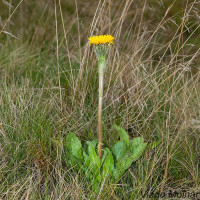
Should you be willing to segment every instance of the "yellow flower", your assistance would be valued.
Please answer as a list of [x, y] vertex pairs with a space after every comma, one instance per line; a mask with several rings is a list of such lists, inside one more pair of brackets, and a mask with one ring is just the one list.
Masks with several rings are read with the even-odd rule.
[[100, 44], [104, 44], [108, 43], [109, 45], [112, 44], [113, 44], [113, 40], [115, 39], [113, 36], [109, 35], [101, 35], [97, 36], [93, 36], [89, 38], [90, 44], [95, 44], [96, 45]]

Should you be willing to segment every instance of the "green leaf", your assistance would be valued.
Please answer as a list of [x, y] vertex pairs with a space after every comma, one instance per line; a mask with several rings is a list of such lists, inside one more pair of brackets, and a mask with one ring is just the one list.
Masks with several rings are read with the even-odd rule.
[[90, 143], [88, 147], [88, 158], [86, 152], [84, 155], [85, 159], [86, 157], [84, 165], [87, 167], [86, 174], [87, 177], [88, 175], [93, 178], [89, 178], [92, 180], [95, 179], [100, 182], [101, 178], [100, 171], [100, 159], [97, 155], [94, 147], [92, 143]]
[[90, 164], [90, 157], [85, 153], [87, 152], [83, 151], [84, 162], [82, 166], [83, 171], [84, 170], [86, 178], [89, 179], [91, 174], [91, 171], [89, 170]]
[[134, 161], [135, 161], [141, 156], [147, 145], [147, 143], [144, 143], [140, 145], [134, 150], [133, 155]]
[[74, 136], [76, 135], [70, 132], [66, 137], [65, 144], [65, 146], [64, 146], [68, 153], [68, 155], [72, 156], [72, 155], [77, 159], [81, 161], [82, 161], [83, 158], [82, 153], [82, 146], [80, 140], [79, 141], [78, 137]]
[[133, 159], [133, 161], [137, 160], [142, 154], [145, 149], [147, 145], [147, 143], [142, 142], [145, 140], [141, 137], [138, 137], [130, 141], [130, 149], [131, 155]]
[[120, 139], [124, 141], [128, 147], [129, 144], [129, 136], [126, 131], [122, 128], [118, 126], [115, 124], [114, 123], [114, 127], [117, 131], [120, 137]]
[[127, 155], [125, 157], [121, 159], [117, 162], [115, 170], [113, 172], [113, 176], [115, 180], [115, 181], [119, 180], [126, 170], [130, 167], [133, 162], [133, 161], [132, 157], [131, 157]]
[[127, 148], [125, 142], [123, 141], [119, 141], [112, 147], [112, 151], [115, 156], [115, 157], [117, 161], [123, 157], [125, 156]]
[[76, 170], [78, 170], [82, 168], [82, 163], [83, 165], [82, 161], [81, 161], [71, 154], [72, 155], [67, 155], [66, 159], [65, 157], [65, 161], [68, 165], [69, 164], [74, 167], [75, 167]]
[[97, 155], [94, 147], [92, 143], [90, 143], [88, 147], [88, 151], [90, 159], [91, 159], [91, 163], [98, 166], [100, 169], [100, 159]]
[[106, 158], [104, 163], [102, 173], [102, 177], [105, 178], [110, 175], [111, 171], [112, 172], [114, 168], [114, 160], [111, 152], [110, 151]]
[[113, 172], [113, 176], [115, 180], [116, 181], [121, 178], [121, 177], [124, 173], [132, 164], [135, 161], [141, 156], [143, 152], [146, 147], [147, 143], [144, 143], [144, 140], [141, 136], [130, 141], [130, 146], [128, 150], [127, 149], [125, 155], [120, 157], [117, 162], [115, 170]]
[[84, 148], [87, 153], [88, 151], [88, 147], [90, 143], [92, 143], [95, 149], [98, 144], [98, 141], [96, 140], [92, 140], [94, 141], [86, 141], [84, 145]]
[[143, 143], [144, 142], [144, 138], [142, 137], [136, 137], [138, 138], [133, 138], [135, 139], [131, 140], [131, 145], [136, 146]]
[[156, 148], [162, 141], [163, 140], [160, 140], [153, 142], [149, 144], [147, 148], [150, 150]]
[[100, 190], [100, 186], [98, 181], [94, 179], [91, 183], [92, 187], [92, 191], [96, 194], [98, 194]]
[[102, 148], [103, 154], [103, 155], [101, 159], [101, 166], [103, 164], [106, 158], [110, 151], [108, 148], [104, 148], [103, 150]]

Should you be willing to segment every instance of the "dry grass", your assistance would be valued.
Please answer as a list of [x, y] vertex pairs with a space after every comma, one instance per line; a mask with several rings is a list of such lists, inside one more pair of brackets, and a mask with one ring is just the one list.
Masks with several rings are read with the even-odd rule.
[[[110, 146], [117, 140], [116, 135], [112, 127], [113, 123], [117, 123], [126, 129], [131, 137], [142, 135], [149, 144], [153, 141], [162, 140], [161, 144], [155, 149], [146, 151], [142, 158], [129, 169], [118, 184], [110, 185], [104, 185], [101, 192], [101, 199], [140, 199], [142, 194], [146, 192], [166, 191], [185, 188], [195, 191], [199, 191], [199, 152], [200, 114], [199, 49], [195, 35], [199, 30], [199, 23], [195, 14], [199, 1], [189, 1], [183, 4], [179, 13], [173, 14], [177, 1], [165, 6], [163, 16], [157, 21], [155, 10], [158, 5], [153, 6], [152, 2], [127, 0], [123, 1], [95, 1], [91, 3], [87, 1], [72, 1], [68, 4], [58, 1], [45, 1], [41, 3], [33, 2], [13, 2], [14, 6], [5, 5], [2, 20], [0, 36], [1, 49], [0, 54], [0, 159], [0, 199], [94, 199], [98, 197], [91, 191], [91, 186], [81, 174], [76, 174], [72, 168], [68, 169], [63, 163], [62, 149], [63, 139], [69, 131], [73, 131], [83, 140], [97, 139], [97, 109], [98, 79], [96, 62], [92, 47], [87, 43], [87, 36], [108, 33], [114, 35], [116, 40], [109, 53], [105, 79], [103, 119], [103, 128], [104, 146]], [[19, 25], [19, 29], [14, 28], [12, 23]], [[169, 22], [176, 25], [169, 26]]]

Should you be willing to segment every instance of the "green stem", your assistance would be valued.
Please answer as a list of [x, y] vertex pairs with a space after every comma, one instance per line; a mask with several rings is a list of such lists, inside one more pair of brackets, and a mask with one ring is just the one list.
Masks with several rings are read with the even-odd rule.
[[99, 56], [99, 67], [98, 65], [99, 69], [99, 97], [98, 114], [98, 136], [99, 140], [98, 151], [99, 158], [101, 158], [102, 154], [102, 112], [103, 96], [103, 83], [104, 69], [106, 65], [105, 58], [105, 56]]

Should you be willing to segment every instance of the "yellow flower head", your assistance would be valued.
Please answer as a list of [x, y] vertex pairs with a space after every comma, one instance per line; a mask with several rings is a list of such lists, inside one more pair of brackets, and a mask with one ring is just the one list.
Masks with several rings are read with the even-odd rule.
[[94, 45], [104, 44], [108, 43], [109, 45], [112, 44], [113, 44], [113, 40], [115, 39], [113, 36], [109, 35], [100, 35], [98, 36], [93, 36], [89, 38], [90, 44], [96, 44]]

